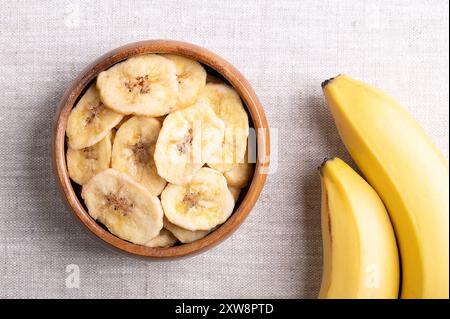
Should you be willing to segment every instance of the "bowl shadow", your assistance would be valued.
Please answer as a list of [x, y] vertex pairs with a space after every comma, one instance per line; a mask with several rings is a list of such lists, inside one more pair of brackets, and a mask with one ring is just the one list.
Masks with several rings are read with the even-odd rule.
[[62, 98], [62, 91], [59, 87], [54, 90], [50, 91], [38, 106], [42, 114], [51, 115], [51, 116], [34, 117], [30, 122], [32, 138], [30, 138], [31, 144], [25, 151], [24, 155], [27, 160], [27, 172], [28, 176], [36, 176], [36, 172], [43, 172], [38, 176], [30, 179], [26, 186], [25, 192], [34, 196], [39, 196], [39, 201], [40, 205], [39, 210], [40, 214], [39, 218], [43, 218], [47, 224], [47, 228], [61, 233], [50, 237], [56, 241], [55, 245], [59, 247], [64, 247], [63, 251], [80, 251], [84, 249], [92, 250], [97, 254], [106, 252], [98, 243], [94, 243], [80, 224], [63, 203], [51, 165], [51, 148], [50, 144], [52, 132], [53, 116], [60, 99]]

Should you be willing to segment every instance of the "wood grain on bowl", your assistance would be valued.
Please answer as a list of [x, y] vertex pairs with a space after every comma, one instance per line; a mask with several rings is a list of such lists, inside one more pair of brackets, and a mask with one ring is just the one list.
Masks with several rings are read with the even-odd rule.
[[[52, 166], [64, 201], [73, 213], [90, 232], [108, 246], [129, 254], [149, 259], [171, 259], [200, 253], [216, 245], [231, 235], [241, 224], [250, 212], [259, 197], [266, 179], [269, 164], [270, 150], [269, 131], [264, 111], [254, 91], [249, 83], [239, 71], [221, 57], [205, 49], [195, 45], [178, 41], [162, 40], [151, 40], [129, 44], [111, 51], [107, 53], [92, 63], [77, 77], [66, 91], [56, 113], [51, 144], [51, 156]], [[65, 156], [66, 145], [65, 136], [67, 121], [71, 110], [89, 85], [99, 73], [119, 62], [136, 55], [148, 53], [171, 53], [185, 56], [197, 61], [214, 70], [230, 84], [240, 95], [250, 116], [251, 125], [256, 129], [258, 154], [255, 166], [255, 172], [247, 189], [243, 191], [234, 212], [226, 222], [207, 236], [194, 242], [166, 248], [152, 248], [134, 244], [123, 240], [113, 235], [91, 218], [77, 195], [68, 174]]]

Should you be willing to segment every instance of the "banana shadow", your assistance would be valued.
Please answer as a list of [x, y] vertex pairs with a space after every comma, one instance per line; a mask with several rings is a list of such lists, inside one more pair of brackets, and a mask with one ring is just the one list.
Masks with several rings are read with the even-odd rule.
[[307, 107], [309, 111], [307, 113], [308, 124], [314, 137], [320, 144], [320, 148], [324, 153], [322, 157], [312, 161], [307, 165], [308, 173], [302, 176], [301, 186], [302, 206], [304, 210], [301, 222], [301, 228], [303, 232], [302, 239], [305, 243], [306, 257], [302, 260], [305, 270], [302, 275], [303, 278], [305, 298], [317, 298], [320, 288], [322, 273], [322, 267], [323, 257], [321, 231], [321, 188], [318, 168], [325, 158], [339, 157], [354, 167], [353, 162], [341, 141], [330, 112], [322, 95], [318, 94], [307, 98]]

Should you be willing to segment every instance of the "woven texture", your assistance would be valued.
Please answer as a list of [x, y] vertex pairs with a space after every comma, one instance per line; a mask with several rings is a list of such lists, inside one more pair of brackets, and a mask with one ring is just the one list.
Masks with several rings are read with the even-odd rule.
[[[316, 168], [324, 157], [337, 156], [348, 159], [323, 99], [320, 86], [322, 80], [342, 72], [375, 85], [388, 92], [409, 109], [448, 158], [449, 42], [448, 1], [271, 1], [85, 1], [12, 1], [0, 0], [0, 297], [44, 297], [83, 298], [106, 297], [168, 298], [239, 297], [270, 298], [314, 298], [317, 294], [321, 278], [320, 188]], [[56, 106], [67, 86], [88, 63], [107, 51], [129, 42], [157, 38], [183, 40], [203, 46], [219, 54], [236, 66], [252, 84], [264, 107], [276, 142], [273, 171], [258, 202], [247, 220], [233, 236], [214, 249], [196, 257], [173, 262], [144, 262], [109, 252], [91, 239], [63, 206], [50, 169], [49, 146], [51, 126]], [[66, 280], [71, 274], [71, 263], [79, 267], [79, 288], [70, 288]]]

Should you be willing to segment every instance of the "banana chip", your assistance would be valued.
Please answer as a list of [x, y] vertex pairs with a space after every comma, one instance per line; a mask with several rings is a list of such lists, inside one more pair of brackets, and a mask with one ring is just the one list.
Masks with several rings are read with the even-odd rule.
[[178, 100], [178, 83], [175, 63], [168, 59], [156, 54], [148, 54], [130, 58], [123, 62], [117, 64], [99, 74], [97, 80], [97, 87], [99, 91], [101, 99], [108, 107], [122, 114], [134, 114], [154, 117], [164, 115], [172, 111], [175, 107]]
[[159, 234], [163, 226], [163, 211], [159, 199], [142, 186], [127, 175], [111, 168], [101, 172], [90, 179], [88, 183], [83, 186], [81, 195], [88, 209], [90, 216], [105, 225], [111, 233], [123, 239], [136, 244], [144, 245]]
[[226, 179], [229, 186], [241, 189], [247, 186], [254, 173], [254, 165], [251, 163], [249, 163], [248, 152], [246, 152], [242, 163], [236, 163], [232, 165], [230, 170], [224, 173]]
[[158, 235], [154, 238], [145, 243], [145, 246], [155, 248], [157, 247], [162, 248], [170, 247], [176, 244], [178, 240], [171, 232], [164, 228], [163, 228]]
[[204, 237], [210, 233], [212, 231], [203, 231], [199, 230], [195, 231], [188, 230], [178, 226], [172, 223], [166, 218], [164, 218], [163, 223], [165, 228], [169, 230], [181, 243], [190, 243], [200, 239]]
[[224, 122], [218, 118], [212, 110], [205, 102], [201, 102], [177, 111], [170, 114], [166, 117], [157, 142], [154, 157], [158, 174], [169, 182], [175, 184], [183, 184], [189, 182], [195, 174], [220, 146], [223, 140], [224, 128]]
[[230, 187], [228, 187], [234, 199], [235, 203], [236, 203], [239, 197], [241, 190], [240, 188], [232, 187], [228, 186]]
[[207, 75], [205, 70], [201, 64], [196, 61], [178, 55], [168, 54], [164, 54], [163, 56], [174, 62], [176, 66], [177, 77], [178, 85], [179, 85], [178, 102], [176, 108], [177, 109], [185, 107], [191, 105], [195, 102], [199, 92], [204, 87], [206, 83], [206, 79]]
[[115, 112], [107, 108], [100, 100], [98, 92], [93, 84], [86, 92], [72, 110], [69, 116], [66, 129], [66, 134], [68, 138], [68, 146], [73, 149], [82, 149], [94, 145], [107, 136], [112, 128], [122, 120], [123, 115]]
[[204, 167], [199, 170], [190, 183], [182, 185], [169, 184], [164, 190], [161, 195], [161, 200], [165, 215], [170, 222], [185, 229], [193, 231], [208, 231], [220, 224], [226, 221], [233, 211], [235, 201], [227, 186], [226, 180], [223, 175], [219, 172], [210, 168]]
[[82, 185], [89, 181], [93, 176], [100, 172], [109, 168], [111, 160], [111, 144], [112, 132], [98, 143], [86, 148], [76, 150], [69, 147], [66, 155], [68, 172], [71, 179], [77, 184]]
[[221, 172], [226, 172], [232, 169], [234, 164], [239, 163], [243, 160], [247, 144], [247, 140], [249, 133], [249, 123], [248, 116], [244, 108], [239, 96], [233, 88], [224, 84], [208, 83], [200, 93], [199, 97], [199, 101], [207, 101], [219, 118], [225, 122], [225, 132], [222, 144], [208, 161], [209, 166]]
[[149, 190], [152, 195], [159, 195], [166, 185], [166, 181], [158, 175], [154, 161], [154, 154], [155, 146], [160, 130], [160, 124], [157, 119], [144, 117], [134, 116], [122, 125], [117, 132], [112, 152], [112, 167], [131, 176], [137, 181]]

